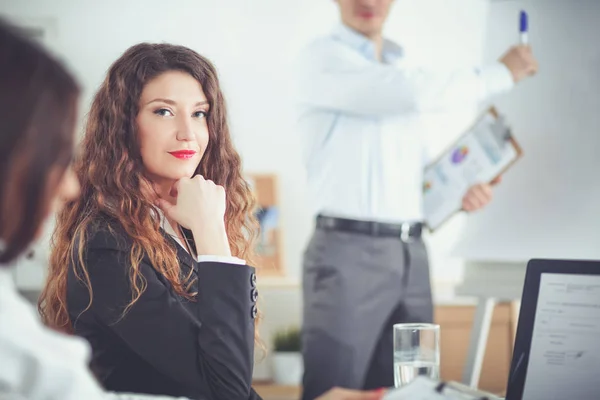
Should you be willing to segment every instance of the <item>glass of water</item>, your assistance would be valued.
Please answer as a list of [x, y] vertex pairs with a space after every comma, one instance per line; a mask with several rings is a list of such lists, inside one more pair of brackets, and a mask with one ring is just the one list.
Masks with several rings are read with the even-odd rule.
[[439, 379], [440, 358], [439, 339], [439, 325], [435, 324], [416, 323], [412, 324], [395, 324], [393, 328], [394, 356], [394, 371], [395, 387], [399, 388], [411, 382], [418, 376], [425, 376], [434, 379]]

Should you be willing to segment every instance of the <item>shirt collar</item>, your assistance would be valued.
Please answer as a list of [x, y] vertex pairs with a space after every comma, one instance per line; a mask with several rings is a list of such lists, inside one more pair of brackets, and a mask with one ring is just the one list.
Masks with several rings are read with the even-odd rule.
[[[375, 46], [373, 42], [363, 35], [344, 24], [340, 24], [334, 29], [333, 36], [337, 39], [353, 48], [367, 58], [375, 61]], [[382, 52], [382, 58], [385, 63], [393, 63], [403, 56], [404, 52], [402, 47], [396, 43], [384, 38]]]
[[[160, 222], [161, 229], [169, 236], [178, 244], [180, 248], [184, 250], [186, 254], [188, 254], [193, 257], [193, 255], [189, 253], [188, 249], [181, 240], [175, 229], [169, 222], [166, 218], [162, 210], [155, 208], [155, 211], [158, 215]], [[195, 251], [195, 246], [191, 245], [193, 253]]]
[[159, 219], [161, 229], [168, 235], [172, 237], [181, 245], [179, 238], [175, 230], [168, 221], [165, 217], [163, 211], [158, 208], [154, 208], [152, 211], [156, 213]]

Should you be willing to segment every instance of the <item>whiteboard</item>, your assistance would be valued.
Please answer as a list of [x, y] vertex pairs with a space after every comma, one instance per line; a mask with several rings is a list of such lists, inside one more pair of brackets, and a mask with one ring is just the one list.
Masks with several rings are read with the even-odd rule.
[[527, 1], [501, 1], [491, 3], [485, 53], [487, 61], [496, 60], [503, 51], [518, 40], [517, 23], [520, 9], [525, 9], [530, 15], [530, 43], [540, 64], [540, 70], [536, 77], [522, 83], [508, 94], [493, 100], [499, 111], [505, 115], [524, 151], [524, 156], [504, 177], [504, 181], [497, 188], [493, 202], [484, 210], [469, 216], [463, 233], [454, 250], [454, 254], [468, 260], [481, 261], [524, 261], [534, 257], [592, 259], [600, 259], [600, 44], [600, 0], [531, 0]]

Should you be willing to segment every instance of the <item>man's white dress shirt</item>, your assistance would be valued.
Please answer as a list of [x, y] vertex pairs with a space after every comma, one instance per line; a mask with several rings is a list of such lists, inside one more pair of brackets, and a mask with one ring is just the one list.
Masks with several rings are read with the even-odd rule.
[[443, 73], [403, 66], [402, 48], [387, 39], [383, 44], [382, 62], [377, 61], [373, 42], [342, 24], [329, 36], [320, 38], [311, 43], [301, 54], [298, 67], [297, 96], [299, 110], [298, 127], [304, 143], [304, 158], [308, 176], [308, 189], [314, 213], [363, 220], [387, 222], [423, 221], [422, 186], [425, 153], [422, 123], [428, 113], [475, 104], [512, 88], [513, 80], [511, 73], [503, 64], [499, 63], [480, 68], [455, 69]]

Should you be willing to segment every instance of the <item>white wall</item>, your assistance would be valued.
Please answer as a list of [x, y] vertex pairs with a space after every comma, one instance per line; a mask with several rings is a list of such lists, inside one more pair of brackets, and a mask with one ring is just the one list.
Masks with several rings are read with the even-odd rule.
[[[299, 277], [302, 251], [312, 228], [311, 214], [306, 207], [304, 173], [299, 151], [300, 143], [293, 130], [293, 107], [287, 91], [289, 86], [288, 71], [298, 50], [314, 36], [328, 32], [337, 21], [337, 7], [334, 1], [320, 0], [286, 1], [282, 0], [183, 0], [166, 2], [153, 0], [124, 1], [58, 0], [0, 0], [0, 13], [27, 22], [40, 22], [53, 28], [48, 44], [65, 59], [84, 85], [84, 111], [110, 64], [129, 46], [142, 41], [171, 42], [186, 45], [209, 57], [218, 67], [229, 104], [234, 137], [247, 171], [276, 173], [280, 176], [285, 265], [291, 277]], [[424, 64], [439, 66], [478, 63], [481, 59], [488, 4], [486, 0], [397, 0], [387, 27], [388, 35], [403, 45], [409, 58]], [[461, 261], [447, 256], [462, 223], [460, 216], [430, 240], [434, 280], [455, 281], [461, 278]], [[472, 119], [472, 110], [465, 110], [464, 115], [450, 117], [439, 115], [431, 118], [428, 131], [434, 151], [443, 148]], [[35, 272], [24, 278], [29, 283]]]
[[512, 93], [498, 100], [498, 106], [512, 126], [516, 139], [521, 143], [525, 156], [505, 175], [506, 179], [497, 192], [496, 201], [469, 222], [456, 253], [473, 261], [502, 261], [523, 263], [532, 258], [561, 258], [600, 259], [600, 211], [599, 158], [600, 142], [600, 47], [594, 38], [600, 37], [600, 0], [514, 0], [492, 3], [485, 58], [508, 45], [515, 30], [519, 9], [527, 10], [530, 17], [530, 42], [533, 51], [540, 63], [539, 73], [532, 79], [524, 82]]

